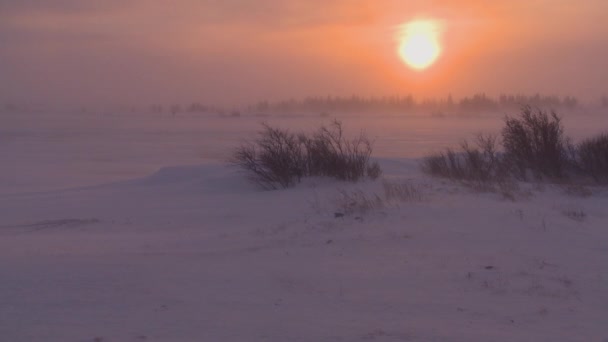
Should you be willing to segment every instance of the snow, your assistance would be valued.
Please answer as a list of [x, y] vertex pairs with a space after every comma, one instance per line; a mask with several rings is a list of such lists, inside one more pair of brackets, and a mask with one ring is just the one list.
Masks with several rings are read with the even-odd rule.
[[[0, 341], [464, 341], [608, 341], [608, 213], [608, 190], [592, 187], [590, 196], [569, 195], [561, 185], [524, 185], [513, 202], [496, 193], [484, 193], [423, 175], [415, 158], [386, 154], [380, 160], [386, 181], [412, 183], [423, 193], [422, 201], [386, 201], [383, 207], [338, 218], [333, 214], [340, 211], [340, 192], [361, 191], [370, 196], [383, 194], [382, 181], [352, 184], [323, 179], [308, 179], [293, 189], [264, 192], [247, 182], [240, 172], [217, 159], [194, 160], [182, 151], [168, 152], [195, 142], [179, 141], [154, 153], [156, 134], [133, 152], [119, 149], [100, 134], [95, 142], [39, 146], [40, 142], [21, 148], [16, 139], [3, 148], [14, 170], [32, 169], [25, 175], [17, 175], [22, 185], [11, 185], [9, 171], [0, 172], [7, 185], [0, 193]], [[88, 147], [103, 142], [113, 147], [99, 147], [105, 154], [115, 150], [118, 159], [96, 164], [90, 158], [70, 164], [65, 155], [86, 155]], [[79, 176], [80, 172], [68, 168], [89, 163], [108, 169], [115, 163], [129, 172]], [[44, 150], [65, 161], [27, 160], [16, 152], [29, 151], [31, 156]], [[167, 165], [190, 164], [182, 166], [154, 167], [166, 155]], [[47, 167], [58, 171], [43, 177]], [[581, 219], [568, 213], [585, 213]], [[148, 166], [159, 170], [146, 174]]]

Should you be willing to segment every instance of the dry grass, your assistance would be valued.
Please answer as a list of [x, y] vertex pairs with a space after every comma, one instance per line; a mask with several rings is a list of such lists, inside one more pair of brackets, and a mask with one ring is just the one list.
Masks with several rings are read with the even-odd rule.
[[570, 196], [585, 198], [593, 195], [593, 193], [591, 189], [581, 184], [577, 184], [571, 183], [563, 186], [564, 193]]
[[348, 191], [340, 189], [337, 201], [337, 206], [338, 214], [348, 215], [352, 215], [356, 214], [361, 215], [386, 208], [398, 203], [407, 202], [418, 202], [422, 201], [424, 197], [423, 193], [419, 187], [407, 181], [398, 182], [385, 180], [382, 182], [383, 191], [380, 195], [374, 192], [366, 192], [360, 189]]
[[575, 209], [569, 208], [571, 209], [563, 209], [561, 212], [563, 215], [573, 220], [578, 222], [582, 222], [586, 219], [587, 215], [582, 209]]
[[367, 194], [361, 190], [349, 191], [341, 190], [339, 192], [338, 205], [338, 209], [341, 213], [346, 215], [361, 214], [366, 214], [370, 212], [384, 208], [386, 204], [383, 198], [382, 198], [376, 194]]
[[421, 201], [423, 197], [422, 191], [416, 186], [409, 182], [400, 182], [400, 183], [384, 180], [383, 183], [384, 195], [385, 199], [389, 201], [396, 200], [403, 202], [414, 202]]

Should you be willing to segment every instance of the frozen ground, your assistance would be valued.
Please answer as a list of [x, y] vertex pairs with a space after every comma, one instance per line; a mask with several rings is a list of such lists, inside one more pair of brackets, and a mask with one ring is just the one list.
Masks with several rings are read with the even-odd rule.
[[[4, 144], [28, 143], [22, 147], [3, 147], [5, 160], [1, 174], [6, 186], [0, 198], [0, 341], [482, 341], [606, 341], [608, 337], [608, 191], [594, 188], [591, 195], [567, 194], [564, 188], [523, 186], [515, 201], [505, 200], [499, 194], [475, 192], [421, 175], [413, 158], [381, 158], [387, 180], [394, 183], [411, 182], [423, 193], [423, 201], [385, 201], [384, 207], [336, 218], [335, 213], [341, 211], [339, 191], [361, 191], [370, 196], [383, 194], [382, 182], [347, 184], [319, 179], [309, 180], [293, 189], [263, 193], [244, 181], [240, 174], [216, 161], [187, 160], [185, 151], [170, 152], [189, 144], [197, 152], [200, 141], [179, 140], [177, 132], [170, 134], [175, 145], [165, 145], [134, 130], [122, 142], [141, 139], [141, 143], [119, 147], [114, 126], [98, 133], [62, 142], [42, 144], [55, 131], [31, 128], [20, 133], [31, 138], [6, 138]], [[86, 170], [69, 168], [86, 165], [108, 171], [114, 163], [126, 173], [86, 175]], [[190, 163], [198, 165], [167, 167], [146, 176], [133, 175], [164, 161], [159, 156], [165, 155], [166, 165]], [[13, 167], [20, 186], [12, 185], [6, 166]], [[94, 161], [87, 155], [105, 153], [108, 161]], [[82, 161], [71, 162], [66, 156], [82, 155]], [[67, 187], [74, 177], [81, 187]], [[22, 150], [32, 158], [12, 155]]]

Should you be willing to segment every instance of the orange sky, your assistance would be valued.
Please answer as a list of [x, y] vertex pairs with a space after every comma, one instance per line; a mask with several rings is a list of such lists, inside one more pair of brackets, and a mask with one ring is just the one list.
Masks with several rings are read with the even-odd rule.
[[[0, 0], [0, 101], [30, 101], [60, 103], [136, 103], [200, 101], [223, 104], [240, 104], [263, 99], [277, 99], [315, 95], [375, 95], [412, 93], [419, 96], [461, 96], [483, 91], [493, 95], [502, 92], [544, 93], [560, 95], [571, 94], [593, 99], [608, 92], [608, 0], [450, 0], [422, 1], [388, 0], [163, 0]], [[411, 71], [398, 57], [395, 33], [397, 25], [418, 18], [433, 18], [444, 23], [443, 54], [435, 65], [422, 72]]]

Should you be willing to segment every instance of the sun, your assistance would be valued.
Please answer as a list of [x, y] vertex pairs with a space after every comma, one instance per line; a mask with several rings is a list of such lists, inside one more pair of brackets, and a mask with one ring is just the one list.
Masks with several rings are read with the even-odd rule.
[[407, 65], [416, 70], [422, 70], [426, 69], [435, 63], [442, 53], [440, 43], [441, 23], [435, 20], [415, 20], [399, 26], [397, 37], [398, 43], [398, 52], [401, 58]]

